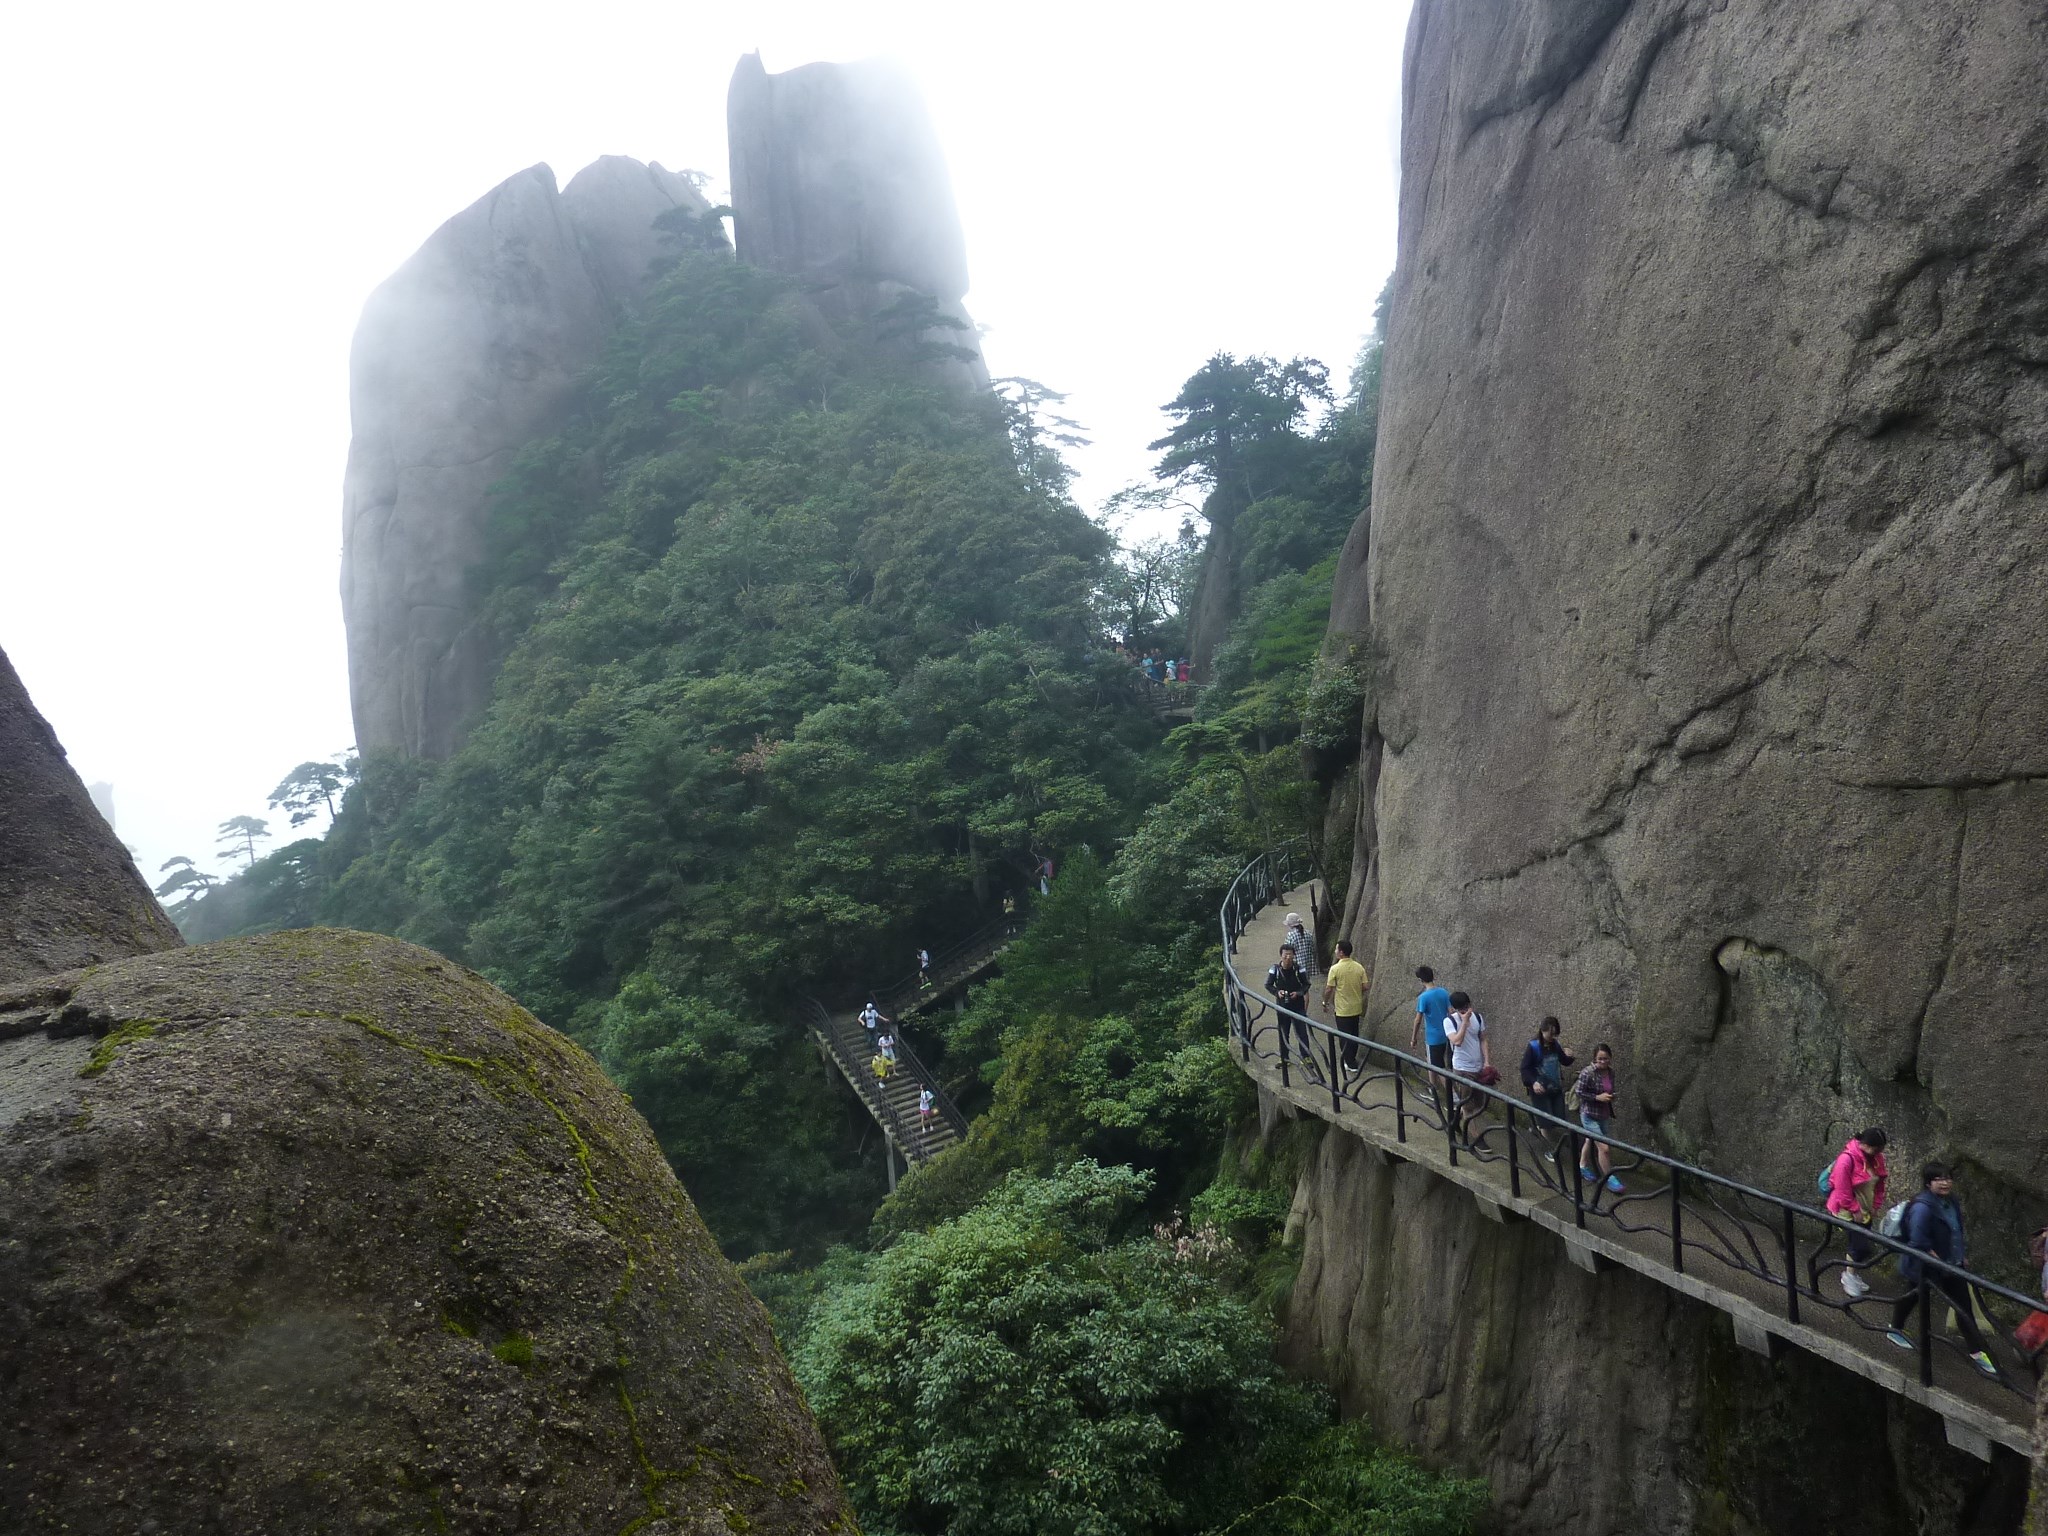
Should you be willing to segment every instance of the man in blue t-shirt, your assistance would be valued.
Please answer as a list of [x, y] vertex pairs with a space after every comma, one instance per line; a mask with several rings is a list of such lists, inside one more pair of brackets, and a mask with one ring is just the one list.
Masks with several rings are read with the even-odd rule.
[[[1417, 968], [1415, 975], [1425, 988], [1417, 998], [1417, 1011], [1411, 1037], [1411, 1051], [1426, 1039], [1429, 1060], [1434, 1067], [1449, 1071], [1451, 1050], [1445, 1026], [1451, 1008], [1449, 991], [1436, 984], [1434, 970], [1425, 964]], [[1432, 1077], [1432, 1087], [1441, 1096], [1443, 1086], [1441, 1080]]]

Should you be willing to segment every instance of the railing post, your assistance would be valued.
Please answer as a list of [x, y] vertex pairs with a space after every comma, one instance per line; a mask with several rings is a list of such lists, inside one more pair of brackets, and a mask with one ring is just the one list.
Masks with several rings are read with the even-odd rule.
[[1585, 1229], [1584, 1177], [1583, 1150], [1572, 1158], [1572, 1192], [1575, 1211], [1576, 1226], [1581, 1230]]
[[1933, 1364], [1931, 1318], [1932, 1309], [1928, 1276], [1923, 1262], [1918, 1283], [1919, 1338], [1918, 1345], [1921, 1384], [1925, 1387], [1933, 1386]]
[[1520, 1198], [1522, 1193], [1519, 1161], [1518, 1138], [1515, 1126], [1516, 1106], [1512, 1103], [1506, 1103], [1506, 1123], [1510, 1168], [1510, 1190], [1513, 1197]]
[[1332, 1099], [1333, 1115], [1341, 1115], [1341, 1096], [1339, 1087], [1337, 1042], [1334, 1033], [1328, 1037], [1329, 1043], [1329, 1068], [1328, 1085]]
[[1797, 1253], [1794, 1211], [1789, 1204], [1783, 1207], [1783, 1237], [1786, 1272], [1785, 1276], [1788, 1310], [1788, 1320], [1796, 1324], [1799, 1320], [1799, 1287], [1797, 1281]]
[[1671, 1260], [1674, 1271], [1680, 1274], [1684, 1272], [1681, 1193], [1682, 1173], [1674, 1163], [1670, 1170], [1671, 1220]]
[[1396, 1116], [1396, 1130], [1397, 1142], [1404, 1144], [1407, 1140], [1405, 1123], [1404, 1088], [1399, 1062], [1396, 1061], [1393, 1073], [1394, 1097], [1394, 1109]]
[[[1455, 1168], [1458, 1163], [1456, 1127], [1460, 1121], [1454, 1104], [1446, 1104], [1443, 1110], [1443, 1120], [1447, 1141], [1450, 1165]], [[1439, 1090], [1441, 1097], [1447, 1100], [1448, 1095]]]

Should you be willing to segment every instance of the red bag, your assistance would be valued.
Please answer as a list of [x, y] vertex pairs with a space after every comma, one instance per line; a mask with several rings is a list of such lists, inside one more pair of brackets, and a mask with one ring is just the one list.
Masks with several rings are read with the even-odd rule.
[[2039, 1353], [2048, 1345], [2048, 1312], [2036, 1310], [2029, 1313], [2017, 1329], [2015, 1337], [2020, 1350], [2030, 1358]]

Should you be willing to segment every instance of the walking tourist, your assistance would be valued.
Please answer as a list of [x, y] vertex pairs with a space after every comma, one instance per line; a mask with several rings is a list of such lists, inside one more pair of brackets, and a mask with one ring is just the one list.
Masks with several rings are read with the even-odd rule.
[[859, 1021], [872, 1039], [879, 1026], [885, 1021], [874, 999], [870, 998], [860, 1012]]
[[1938, 1291], [1953, 1309], [1956, 1325], [1973, 1364], [1987, 1377], [1999, 1374], [1973, 1315], [1973, 1301], [1966, 1283], [1958, 1274], [1926, 1269], [1921, 1254], [1961, 1268], [1967, 1260], [1961, 1204], [1955, 1197], [1952, 1173], [1944, 1163], [1928, 1163], [1921, 1171], [1923, 1189], [1906, 1207], [1902, 1239], [1916, 1252], [1901, 1257], [1900, 1272], [1912, 1287], [1895, 1302], [1888, 1339], [1901, 1349], [1916, 1349], [1916, 1342], [1903, 1330], [1919, 1302], [1923, 1274], [1930, 1291]]
[[1561, 1044], [1561, 1022], [1554, 1016], [1547, 1016], [1540, 1022], [1537, 1036], [1526, 1044], [1520, 1068], [1521, 1079], [1533, 1107], [1563, 1119], [1566, 1111], [1563, 1071], [1575, 1062], [1573, 1054]]
[[876, 1043], [881, 1055], [891, 1063], [897, 1062], [896, 1047], [896, 1039], [892, 1031], [885, 1031], [879, 1035]]
[[1847, 1266], [1840, 1272], [1840, 1285], [1850, 1300], [1861, 1299], [1871, 1288], [1858, 1271], [1868, 1267], [1878, 1256], [1880, 1250], [1867, 1233], [1884, 1207], [1888, 1172], [1883, 1152], [1888, 1140], [1884, 1129], [1874, 1126], [1852, 1136], [1834, 1160], [1829, 1171], [1826, 1209], [1832, 1214], [1855, 1223], [1858, 1229], [1849, 1236]]
[[[1429, 1062], [1441, 1073], [1449, 1071], [1450, 1049], [1444, 1027], [1450, 1008], [1450, 992], [1437, 984], [1432, 967], [1423, 964], [1414, 973], [1425, 989], [1417, 997], [1415, 1025], [1411, 1033], [1410, 1051], [1426, 1041]], [[1447, 1079], [1434, 1073], [1431, 1079], [1431, 1091], [1442, 1107]]]
[[920, 947], [916, 951], [916, 959], [919, 983], [922, 988], [929, 988], [932, 984], [930, 973], [931, 959], [928, 949]]
[[1289, 913], [1286, 918], [1286, 942], [1294, 951], [1298, 965], [1305, 977], [1313, 978], [1318, 971], [1315, 941], [1307, 931], [1300, 913]]
[[869, 1065], [871, 1071], [878, 1081], [886, 1082], [893, 1073], [895, 1066], [893, 1059], [878, 1052], [871, 1059]]
[[918, 1106], [920, 1131], [920, 1136], [928, 1136], [933, 1126], [936, 1116], [933, 1092], [929, 1086], [920, 1087]]
[[[1270, 967], [1264, 982], [1265, 988], [1281, 1007], [1305, 1016], [1308, 1006], [1309, 977], [1299, 968], [1295, 951], [1289, 944], [1280, 946], [1278, 961]], [[1310, 1030], [1305, 1018], [1287, 1019], [1283, 1017], [1279, 1024], [1283, 1037], [1290, 1027], [1297, 1040], [1299, 1057], [1313, 1069]]]
[[[1491, 1069], [1484, 1017], [1475, 1011], [1468, 993], [1457, 991], [1450, 995], [1450, 1010], [1445, 1023], [1446, 1038], [1450, 1047], [1452, 1069], [1461, 1077], [1480, 1083]], [[1459, 1136], [1469, 1147], [1473, 1123], [1483, 1114], [1484, 1098], [1475, 1091], [1456, 1092]]]
[[[1597, 1135], [1606, 1135], [1613, 1115], [1618, 1088], [1610, 1045], [1602, 1043], [1596, 1046], [1592, 1063], [1578, 1075], [1575, 1086], [1581, 1126]], [[1617, 1194], [1625, 1192], [1625, 1184], [1612, 1170], [1611, 1149], [1604, 1141], [1598, 1142], [1583, 1138], [1579, 1160], [1581, 1173], [1593, 1179], [1595, 1158], [1608, 1190]]]
[[1353, 944], [1348, 940], [1339, 940], [1336, 947], [1339, 958], [1327, 974], [1323, 1002], [1332, 1007], [1335, 1026], [1346, 1038], [1342, 1048], [1343, 1069], [1347, 1075], [1358, 1072], [1357, 1043], [1362, 1036], [1362, 1018], [1365, 994], [1369, 984], [1369, 977], [1364, 967], [1353, 958]]

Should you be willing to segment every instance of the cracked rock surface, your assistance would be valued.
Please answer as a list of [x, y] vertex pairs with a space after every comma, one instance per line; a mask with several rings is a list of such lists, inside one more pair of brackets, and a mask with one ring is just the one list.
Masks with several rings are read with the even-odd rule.
[[[2025, 0], [1934, 7], [1852, 0], [1416, 0], [1406, 59], [1400, 229], [1372, 507], [1341, 558], [1329, 649], [1361, 658], [1368, 673], [1346, 927], [1371, 964], [1373, 1028], [1405, 1046], [1420, 963], [1474, 995], [1505, 1067], [1548, 1012], [1578, 1052], [1610, 1040], [1621, 1072], [1620, 1134], [1808, 1202], [1821, 1163], [1862, 1125], [1889, 1128], [1894, 1200], [1930, 1156], [1959, 1161], [1975, 1262], [2020, 1286], [2019, 1240], [2048, 1210], [2048, 256], [2048, 14]], [[1408, 1443], [1486, 1476], [1513, 1532], [2013, 1532], [2025, 1467], [2002, 1452], [1988, 1468], [1945, 1447], [1938, 1422], [1816, 1365], [1730, 1371], [1725, 1321], [1629, 1285], [1580, 1298], [1561, 1258], [1362, 1164], [1340, 1179], [1337, 1149], [1309, 1201], [1310, 1247], [1288, 1322], [1297, 1355]], [[1856, 1464], [1856, 1499], [1810, 1473]], [[1853, 1417], [1861, 1448], [1826, 1449]]]
[[471, 973], [399, 940], [312, 929], [132, 958], [0, 989], [0, 1373], [8, 1452], [0, 1461], [0, 1529], [13, 1532], [337, 1532], [592, 1533], [719, 1530], [807, 1533], [852, 1529], [820, 1437], [775, 1346], [766, 1315], [719, 1253], [641, 1119], [587, 1056]]
[[1413, 966], [1432, 962], [1512, 1035], [1554, 1011], [1574, 1043], [1611, 1038], [1624, 1071], [1624, 1127], [1762, 1185], [1811, 1194], [1814, 1168], [1858, 1126], [1886, 1123], [1898, 1171], [1935, 1154], [1965, 1159], [1976, 1208], [2026, 1209], [2048, 1196], [2048, 880], [2048, 117], [2048, 16], [2022, 0], [1946, 8], [1825, 0], [1420, 1], [1407, 60], [1401, 228], [1369, 553], [1357, 538], [1339, 576], [1340, 614], [1367, 628], [1379, 668], [1365, 728], [1378, 786], [1348, 924], [1379, 961], [1374, 1011], [1405, 1036]]

